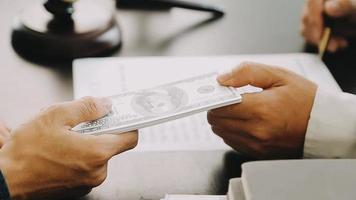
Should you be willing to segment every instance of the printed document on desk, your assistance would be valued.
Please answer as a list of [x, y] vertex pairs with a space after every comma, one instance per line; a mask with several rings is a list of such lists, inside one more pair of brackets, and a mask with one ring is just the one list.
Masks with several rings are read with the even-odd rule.
[[[130, 90], [142, 89], [191, 77], [214, 71], [227, 71], [244, 61], [252, 61], [285, 67], [310, 79], [329, 90], [340, 91], [339, 87], [326, 67], [317, 56], [308, 54], [278, 54], [274, 55], [250, 55], [228, 56], [190, 57], [149, 57], [115, 58], [92, 58], [75, 60], [73, 64], [74, 94], [76, 99], [85, 96], [110, 96]], [[221, 139], [213, 134], [206, 119], [206, 113], [201, 113], [192, 116], [147, 128], [141, 129], [137, 151], [166, 151], [189, 150], [225, 150], [229, 148]]]

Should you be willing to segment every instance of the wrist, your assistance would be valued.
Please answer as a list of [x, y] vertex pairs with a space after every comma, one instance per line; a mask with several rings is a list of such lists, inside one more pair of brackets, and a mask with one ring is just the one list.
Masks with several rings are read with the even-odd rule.
[[310, 118], [304, 144], [304, 157], [309, 158], [352, 158], [356, 157], [356, 152], [355, 148], [356, 142], [355, 128], [356, 116], [356, 109], [354, 106], [356, 102], [356, 96], [351, 94], [339, 92], [331, 92], [327, 90], [319, 89], [317, 92]]

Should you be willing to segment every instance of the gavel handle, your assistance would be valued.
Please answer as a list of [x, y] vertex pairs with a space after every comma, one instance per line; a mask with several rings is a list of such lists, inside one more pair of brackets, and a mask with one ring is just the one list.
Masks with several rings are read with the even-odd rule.
[[73, 4], [74, 1], [55, 0], [47, 0], [44, 4], [45, 9], [52, 14], [53, 14], [54, 18], [56, 18], [62, 20], [67, 20], [71, 19], [71, 17], [74, 11]]
[[117, 0], [117, 2], [118, 6], [122, 7], [139, 8], [154, 8], [167, 9], [175, 7], [208, 12], [214, 13], [212, 14], [220, 16], [224, 15], [224, 11], [220, 8], [216, 6], [209, 5], [200, 3], [196, 3], [191, 1], [177, 0]]

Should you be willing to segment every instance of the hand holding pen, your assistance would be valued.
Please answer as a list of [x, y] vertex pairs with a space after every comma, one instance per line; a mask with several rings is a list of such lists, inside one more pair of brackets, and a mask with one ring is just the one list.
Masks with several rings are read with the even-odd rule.
[[[341, 49], [347, 48], [349, 44], [348, 39], [352, 31], [348, 30], [340, 30], [344, 28], [350, 29], [354, 29], [355, 23], [353, 25], [350, 19], [351, 18], [356, 15], [356, 0], [307, 0], [303, 11], [301, 32], [303, 36], [307, 42], [319, 46], [319, 52], [322, 57], [323, 51], [325, 49], [330, 52], [335, 52]], [[343, 26], [337, 26], [339, 22], [342, 22]], [[354, 36], [356, 36], [356, 32], [353, 32]]]

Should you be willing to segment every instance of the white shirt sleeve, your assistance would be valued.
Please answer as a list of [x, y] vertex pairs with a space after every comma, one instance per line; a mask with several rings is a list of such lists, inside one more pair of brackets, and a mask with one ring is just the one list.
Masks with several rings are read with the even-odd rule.
[[319, 89], [317, 91], [309, 121], [304, 145], [304, 157], [309, 158], [356, 158], [356, 95], [345, 93], [332, 93]]

